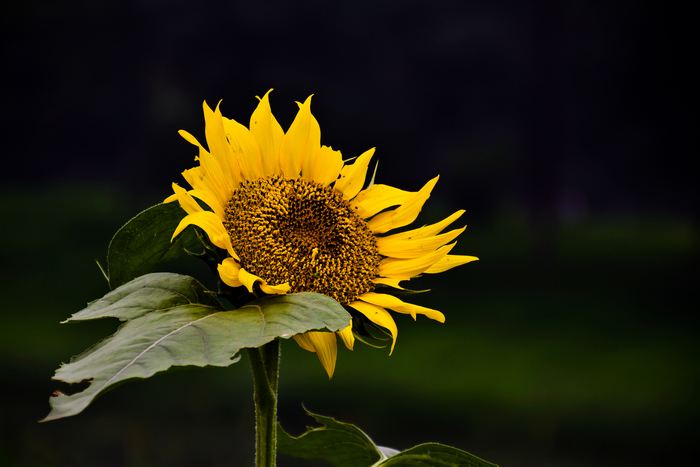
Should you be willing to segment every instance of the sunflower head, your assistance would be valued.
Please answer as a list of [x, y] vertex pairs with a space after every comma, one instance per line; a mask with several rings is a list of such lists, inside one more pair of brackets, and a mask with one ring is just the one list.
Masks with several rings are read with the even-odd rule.
[[[187, 214], [174, 231], [173, 239], [189, 225], [196, 225], [206, 233], [211, 243], [227, 252], [227, 257], [217, 266], [221, 281], [232, 287], [246, 287], [251, 294], [256, 286], [268, 295], [311, 291], [328, 295], [391, 335], [393, 352], [398, 330], [389, 310], [409, 314], [415, 319], [419, 313], [444, 323], [444, 316], [439, 311], [404, 302], [391, 294], [374, 292], [376, 287], [402, 289], [400, 283], [423, 273], [438, 273], [478, 258], [449, 254], [463, 228], [441, 233], [465, 211], [458, 211], [439, 223], [392, 234], [391, 230], [407, 226], [415, 220], [437, 181], [437, 176], [415, 193], [376, 183], [362, 190], [374, 148], [367, 151], [346, 165], [339, 151], [320, 144], [320, 127], [310, 110], [311, 96], [304, 102], [289, 129], [285, 133], [271, 112], [268, 93], [261, 98], [248, 127], [222, 116], [218, 105], [214, 111], [204, 102], [206, 148], [187, 132], [179, 132], [188, 141], [198, 147], [197, 166], [182, 172], [191, 189], [186, 190], [173, 183], [174, 193], [165, 202], [178, 201]], [[333, 374], [337, 352], [336, 334], [329, 332], [310, 332], [293, 337], [302, 348], [316, 353], [329, 377]], [[351, 326], [337, 333], [346, 346], [352, 350], [355, 338]], [[205, 210], [197, 199], [210, 208]]]

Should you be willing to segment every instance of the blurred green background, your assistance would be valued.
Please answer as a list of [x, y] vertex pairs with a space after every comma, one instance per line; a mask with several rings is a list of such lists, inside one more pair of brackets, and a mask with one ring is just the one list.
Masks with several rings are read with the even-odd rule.
[[[379, 444], [403, 450], [426, 440], [451, 444], [503, 466], [667, 465], [684, 458], [700, 439], [695, 284], [698, 249], [697, 185], [691, 166], [690, 124], [683, 117], [684, 13], [635, 3], [610, 5], [572, 1], [521, 6], [510, 2], [377, 2], [373, 4], [301, 2], [43, 2], [35, 0], [2, 6], [2, 54], [10, 84], [1, 117], [6, 151], [0, 198], [3, 214], [0, 244], [4, 324], [0, 328], [3, 403], [0, 407], [0, 466], [201, 466], [252, 465], [253, 449], [252, 379], [245, 360], [227, 369], [184, 370], [121, 386], [98, 400], [81, 415], [45, 424], [36, 423], [49, 412], [48, 397], [58, 386], [49, 379], [57, 367], [116, 329], [116, 320], [60, 326], [59, 322], [109, 290], [94, 261], [104, 261], [110, 236], [129, 218], [166, 197], [181, 171], [192, 166], [193, 148], [175, 133], [181, 127], [202, 138], [201, 100], [222, 104], [224, 114], [246, 124], [258, 96], [275, 86], [271, 107], [285, 129], [291, 123], [298, 101], [314, 93], [313, 110], [322, 128], [322, 141], [350, 157], [377, 145], [378, 181], [414, 191], [438, 172], [442, 176], [418, 223], [432, 222], [462, 208], [467, 210], [458, 225], [469, 224], [454, 252], [481, 257], [481, 261], [411, 284], [432, 291], [415, 297], [415, 302], [444, 311], [446, 324], [398, 315], [399, 336], [394, 355], [358, 344], [353, 353], [341, 348], [334, 378], [329, 382], [315, 357], [290, 342], [283, 343], [280, 388], [280, 421], [295, 435], [310, 421], [301, 407], [360, 426]], [[185, 259], [161, 268], [208, 277], [207, 269]], [[325, 465], [281, 457], [280, 465]]]

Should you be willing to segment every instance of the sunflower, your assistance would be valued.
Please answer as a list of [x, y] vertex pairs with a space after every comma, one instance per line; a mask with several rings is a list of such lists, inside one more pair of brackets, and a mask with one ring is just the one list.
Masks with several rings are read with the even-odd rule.
[[[271, 112], [268, 90], [251, 116], [249, 127], [222, 116], [218, 104], [215, 110], [203, 103], [207, 149], [185, 130], [180, 135], [199, 148], [198, 166], [184, 171], [183, 176], [192, 189], [188, 191], [174, 183], [174, 193], [165, 202], [178, 201], [187, 214], [175, 229], [173, 240], [190, 224], [202, 228], [214, 245], [226, 251], [228, 255], [218, 266], [218, 273], [224, 283], [232, 287], [245, 286], [252, 294], [257, 286], [265, 294], [280, 294], [310, 291], [324, 294], [355, 310], [392, 336], [392, 353], [399, 330], [388, 310], [411, 315], [415, 320], [418, 313], [443, 323], [444, 315], [436, 310], [404, 302], [395, 296], [374, 290], [401, 289], [400, 283], [423, 273], [438, 273], [477, 259], [471, 256], [450, 255], [455, 239], [465, 228], [440, 233], [464, 213], [460, 210], [438, 223], [392, 234], [386, 233], [414, 222], [439, 178], [433, 178], [417, 192], [404, 191], [387, 185], [373, 184], [362, 190], [374, 148], [366, 151], [349, 164], [345, 164], [340, 152], [320, 143], [320, 127], [310, 110], [311, 96], [303, 103], [286, 134]], [[301, 347], [316, 354], [330, 379], [334, 371], [337, 353], [336, 333], [351, 351], [356, 340], [351, 326], [338, 332], [308, 332], [293, 337]]]

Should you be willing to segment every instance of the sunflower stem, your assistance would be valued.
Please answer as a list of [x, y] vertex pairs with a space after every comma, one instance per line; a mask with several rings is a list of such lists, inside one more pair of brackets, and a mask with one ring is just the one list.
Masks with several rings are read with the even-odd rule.
[[280, 341], [276, 339], [258, 348], [247, 349], [254, 380], [254, 400], [256, 416], [256, 467], [274, 467], [276, 463], [276, 443], [277, 405], [280, 347]]

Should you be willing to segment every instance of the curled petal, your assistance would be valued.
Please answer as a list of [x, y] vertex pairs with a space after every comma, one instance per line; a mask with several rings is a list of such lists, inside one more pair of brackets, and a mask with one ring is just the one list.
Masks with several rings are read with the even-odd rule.
[[303, 333], [305, 334], [298, 334], [293, 336], [294, 339], [301, 348], [310, 352], [316, 353], [314, 352], [316, 352], [315, 348], [311, 345], [310, 339], [308, 338], [307, 333]]
[[268, 285], [264, 280], [261, 284], [261, 290], [265, 293], [271, 295], [282, 294], [286, 294], [292, 287], [287, 283], [285, 283], [273, 286]]
[[355, 337], [352, 331], [352, 323], [349, 326], [342, 330], [336, 333], [341, 339], [345, 345], [349, 350], [353, 350], [354, 346]]
[[390, 313], [380, 306], [364, 301], [363, 296], [359, 296], [360, 300], [354, 301], [347, 305], [357, 310], [374, 323], [388, 330], [392, 336], [392, 344], [390, 354], [392, 353], [395, 345], [398, 333], [398, 329]]
[[391, 295], [369, 292], [360, 296], [359, 299], [377, 306], [390, 309], [397, 312], [409, 314], [415, 319], [417, 314], [421, 314], [425, 315], [429, 318], [441, 322], [445, 322], [445, 317], [440, 311], [404, 302], [398, 298]]
[[241, 267], [238, 274], [238, 280], [247, 288], [250, 293], [253, 293], [254, 284], [259, 281], [261, 289], [265, 294], [283, 294], [289, 291], [290, 287], [287, 283], [276, 285], [268, 285], [268, 283], [261, 278], [249, 272]]
[[239, 272], [239, 281], [247, 288], [250, 293], [253, 293], [253, 288], [256, 281], [262, 281], [262, 279], [255, 275], [250, 273], [243, 268], [241, 268]]
[[235, 260], [231, 258], [226, 258], [222, 263], [218, 265], [217, 270], [222, 281], [226, 284], [231, 287], [238, 287], [244, 285], [239, 279], [239, 272], [241, 268], [239, 264]]
[[203, 211], [190, 214], [184, 217], [180, 222], [174, 232], [171, 241], [185, 229], [188, 225], [195, 225], [203, 229], [208, 236], [212, 244], [220, 248], [227, 250], [232, 257], [237, 258], [232, 246], [230, 237], [228, 233], [225, 229], [219, 217], [215, 213], [207, 211]]
[[337, 343], [335, 333], [330, 332], [311, 331], [293, 336], [296, 342], [304, 349], [313, 352], [315, 352], [321, 364], [328, 375], [329, 379], [333, 377], [337, 356]]

